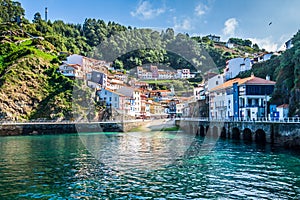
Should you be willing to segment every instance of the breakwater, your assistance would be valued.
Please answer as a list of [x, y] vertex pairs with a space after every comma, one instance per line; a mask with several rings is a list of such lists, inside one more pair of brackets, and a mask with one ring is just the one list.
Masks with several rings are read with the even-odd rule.
[[128, 131], [133, 128], [145, 125], [148, 121], [136, 120], [130, 120], [132, 121], [114, 122], [77, 122], [79, 123], [71, 122], [49, 122], [27, 123], [0, 123], [0, 136], [8, 136], [29, 135], [36, 135], [59, 134], [71, 133], [84, 132], [124, 132]]

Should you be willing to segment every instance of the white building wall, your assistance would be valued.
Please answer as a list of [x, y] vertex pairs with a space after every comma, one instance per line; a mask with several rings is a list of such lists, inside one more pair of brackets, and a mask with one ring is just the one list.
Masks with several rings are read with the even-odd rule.
[[182, 115], [183, 113], [184, 108], [184, 104], [182, 103], [178, 103], [180, 104], [176, 104], [176, 114]]
[[228, 95], [227, 94], [225, 99], [226, 105], [226, 119], [229, 119], [233, 117], [234, 115], [234, 108], [233, 95], [231, 94]]
[[227, 64], [228, 71], [226, 73], [226, 78], [227, 80], [233, 78], [237, 76], [240, 72], [250, 70], [252, 66], [250, 58], [235, 58], [228, 61], [228, 66]]
[[133, 97], [135, 100], [135, 113], [138, 117], [140, 115], [141, 109], [141, 99], [140, 94], [142, 94], [138, 91], [134, 91]]
[[209, 92], [212, 88], [213, 88], [224, 83], [224, 80], [223, 75], [217, 75], [209, 79], [207, 84], [208, 86], [207, 88]]
[[67, 59], [67, 63], [70, 64], [77, 64], [83, 66], [83, 56], [75, 54], [68, 56]]
[[277, 108], [277, 110], [279, 113], [279, 119], [282, 120], [285, 118], [289, 117], [288, 116], [289, 109], [287, 108]]
[[103, 89], [100, 92], [100, 96], [99, 94], [100, 98], [102, 98], [104, 101], [104, 98], [107, 104], [111, 104], [111, 106], [118, 109], [120, 104], [119, 103], [119, 95], [110, 91]]
[[96, 89], [101, 89], [101, 86], [97, 83], [91, 81], [87, 81], [88, 87]]

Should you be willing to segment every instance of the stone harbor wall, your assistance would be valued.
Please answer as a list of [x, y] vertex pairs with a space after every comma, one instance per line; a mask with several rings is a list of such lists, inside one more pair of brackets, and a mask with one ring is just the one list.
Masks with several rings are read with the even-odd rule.
[[62, 123], [58, 124], [52, 123], [27, 123], [22, 124], [18, 123], [12, 124], [0, 124], [0, 136], [7, 136], [30, 135], [37, 135], [60, 134], [74, 133], [83, 132], [126, 132], [136, 127], [146, 124], [146, 122], [142, 121], [128, 121], [130, 122], [118, 123], [104, 123], [100, 122], [96, 123], [95, 122], [91, 123]]

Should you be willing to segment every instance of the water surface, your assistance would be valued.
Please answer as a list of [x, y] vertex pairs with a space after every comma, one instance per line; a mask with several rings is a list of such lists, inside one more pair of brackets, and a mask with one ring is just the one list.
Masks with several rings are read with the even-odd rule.
[[[79, 135], [30, 136], [22, 137], [0, 137], [0, 199], [136, 199], [200, 199], [204, 198], [221, 199], [300, 199], [300, 153], [266, 146], [260, 146], [253, 143], [245, 143], [241, 141], [218, 140], [215, 144], [212, 140], [213, 147], [211, 151], [203, 153], [204, 145], [203, 138], [193, 138], [192, 142], [187, 143], [186, 136], [165, 132], [158, 135], [151, 133], [136, 133], [138, 137], [126, 134], [112, 133], [98, 133]], [[103, 143], [103, 136], [110, 139]], [[109, 141], [114, 145], [107, 145]]]

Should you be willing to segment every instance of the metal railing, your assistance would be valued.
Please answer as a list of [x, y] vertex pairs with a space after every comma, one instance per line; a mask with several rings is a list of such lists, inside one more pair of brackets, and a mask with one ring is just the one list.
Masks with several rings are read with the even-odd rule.
[[268, 118], [259, 118], [255, 119], [245, 118], [236, 118], [218, 119], [210, 118], [212, 119], [206, 118], [195, 118], [184, 117], [180, 118], [176, 118], [175, 120], [192, 121], [198, 121], [215, 122], [249, 122], [253, 123], [260, 122], [277, 123], [300, 123], [300, 117], [292, 117], [276, 119]]
[[150, 121], [152, 120], [140, 119], [136, 119], [132, 120], [116, 120], [100, 121], [96, 121], [82, 120], [78, 121], [74, 120], [75, 121], [67, 120], [60, 121], [54, 120], [39, 120], [21, 121], [14, 121], [0, 120], [0, 125], [13, 125], [32, 124], [74, 124], [93, 123], [127, 123], [140, 122], [145, 121], [145, 122]]
[[[259, 122], [278, 123], [300, 123], [300, 117], [292, 117], [277, 119], [263, 118], [251, 119], [243, 118], [217, 119], [211, 118], [211, 119], [204, 117], [182, 117], [180, 118], [173, 118], [172, 120], [190, 121], [194, 121], [215, 122], [248, 122], [255, 123]], [[0, 125], [4, 125], [33, 124], [71, 124], [92, 123], [129, 123], [145, 121], [145, 122], [149, 121], [153, 121], [151, 120], [142, 119], [122, 120], [118, 120], [100, 121], [78, 120], [64, 120], [60, 121], [54, 120], [38, 119], [40, 120], [20, 121], [14, 121], [0, 120]]]

